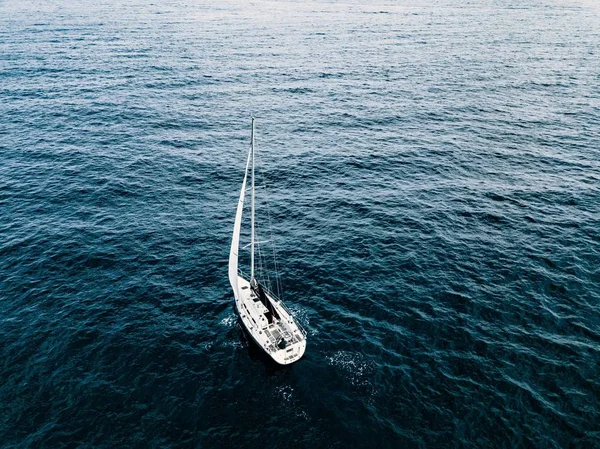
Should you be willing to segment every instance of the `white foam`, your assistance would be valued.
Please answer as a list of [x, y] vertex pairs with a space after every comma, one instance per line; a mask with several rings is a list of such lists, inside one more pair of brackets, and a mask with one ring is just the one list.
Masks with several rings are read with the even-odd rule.
[[292, 387], [288, 385], [289, 386], [284, 386], [276, 387], [275, 391], [277, 395], [281, 396], [284, 402], [288, 404], [292, 403], [293, 397], [293, 391], [294, 391]]
[[341, 369], [345, 373], [346, 373], [352, 385], [357, 386], [372, 386], [372, 385], [369, 379], [373, 371], [373, 366], [371, 362], [365, 359], [365, 357], [358, 353], [347, 351], [338, 351], [331, 356], [328, 356], [327, 359], [330, 365]]
[[320, 332], [318, 330], [310, 326], [310, 320], [308, 312], [306, 309], [300, 308], [297, 306], [293, 306], [288, 308], [294, 317], [307, 332], [308, 336], [312, 336], [316, 335]]
[[223, 318], [220, 322], [221, 325], [231, 328], [232, 327], [236, 324], [236, 315], [233, 313]]

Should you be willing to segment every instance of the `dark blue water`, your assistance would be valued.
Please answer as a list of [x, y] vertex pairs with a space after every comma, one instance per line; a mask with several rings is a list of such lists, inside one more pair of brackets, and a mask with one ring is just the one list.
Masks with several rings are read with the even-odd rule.
[[[585, 447], [600, 447], [600, 10], [595, 2], [580, 0], [423, 0], [358, 2], [180, 1], [84, 2], [0, 1], [0, 446], [4, 448], [115, 447], [164, 448]], [[237, 325], [227, 273], [229, 243], [248, 144], [250, 114], [256, 115], [286, 301], [309, 332], [305, 358], [284, 370], [269, 364]]]

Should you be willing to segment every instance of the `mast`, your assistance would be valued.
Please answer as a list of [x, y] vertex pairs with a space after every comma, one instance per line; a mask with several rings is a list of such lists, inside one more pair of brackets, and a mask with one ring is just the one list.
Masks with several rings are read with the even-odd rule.
[[255, 159], [254, 152], [255, 144], [254, 140], [255, 130], [255, 120], [253, 116], [252, 118], [251, 144], [252, 164], [252, 173], [251, 196], [251, 272], [250, 281], [252, 282], [254, 279], [254, 269], [255, 247]]

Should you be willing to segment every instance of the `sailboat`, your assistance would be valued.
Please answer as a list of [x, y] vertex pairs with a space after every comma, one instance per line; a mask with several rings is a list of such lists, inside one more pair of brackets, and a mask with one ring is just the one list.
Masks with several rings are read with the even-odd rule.
[[[235, 305], [242, 323], [248, 333], [256, 343], [263, 350], [278, 364], [287, 365], [299, 360], [304, 354], [306, 346], [306, 332], [294, 318], [289, 310], [277, 296], [268, 288], [266, 284], [255, 277], [255, 251], [258, 244], [256, 237], [255, 216], [255, 119], [252, 118], [251, 142], [235, 217], [234, 226], [229, 258], [229, 278], [235, 298]], [[248, 178], [250, 173], [251, 181], [251, 231], [250, 254], [250, 276], [243, 274], [238, 268], [241, 224]]]

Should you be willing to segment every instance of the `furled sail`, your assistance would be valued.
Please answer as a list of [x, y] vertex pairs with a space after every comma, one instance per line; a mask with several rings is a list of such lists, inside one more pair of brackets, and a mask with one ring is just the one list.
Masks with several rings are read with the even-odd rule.
[[229, 259], [229, 278], [234, 294], [236, 301], [239, 297], [238, 286], [238, 257], [241, 223], [248, 173], [252, 149], [250, 149], [248, 156], [245, 172], [236, 213]]

